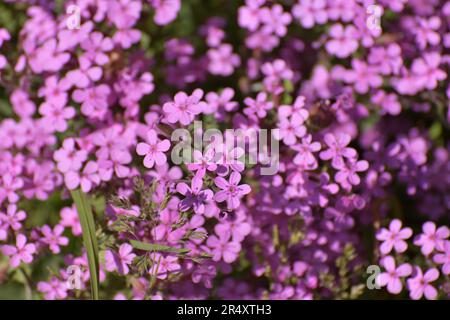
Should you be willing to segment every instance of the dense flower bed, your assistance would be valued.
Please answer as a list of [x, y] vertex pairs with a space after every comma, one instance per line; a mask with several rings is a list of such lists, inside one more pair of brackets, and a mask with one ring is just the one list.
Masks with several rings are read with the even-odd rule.
[[[450, 1], [440, 0], [208, 0], [5, 0], [0, 5], [0, 297], [47, 299], [86, 299], [92, 295], [92, 261], [82, 236], [87, 237], [80, 205], [74, 203], [75, 194], [93, 208], [99, 264], [98, 280], [100, 299], [340, 299], [375, 298], [448, 299], [450, 292], [450, 142], [450, 88], [448, 77], [450, 58]], [[267, 144], [260, 143], [261, 133], [268, 133]], [[214, 139], [205, 140], [206, 133], [215, 132]], [[233, 135], [232, 128], [246, 136]]]

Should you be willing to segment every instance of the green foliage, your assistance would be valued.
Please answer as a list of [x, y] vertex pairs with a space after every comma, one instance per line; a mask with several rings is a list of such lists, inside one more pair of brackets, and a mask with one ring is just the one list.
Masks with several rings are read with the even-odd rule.
[[145, 251], [158, 252], [174, 253], [179, 254], [185, 254], [189, 252], [191, 250], [184, 248], [177, 248], [163, 245], [147, 243], [142, 242], [134, 240], [130, 240], [130, 244], [136, 249]]
[[99, 299], [99, 253], [93, 214], [92, 210], [92, 206], [86, 194], [85, 194], [80, 190], [70, 191], [78, 212], [79, 218], [83, 233], [83, 240], [87, 255], [89, 267], [91, 291], [92, 299], [97, 300]]

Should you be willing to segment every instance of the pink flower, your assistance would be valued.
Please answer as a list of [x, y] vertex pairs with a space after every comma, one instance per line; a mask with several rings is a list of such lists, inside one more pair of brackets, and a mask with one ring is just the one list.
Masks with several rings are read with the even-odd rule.
[[320, 151], [321, 147], [320, 142], [312, 142], [312, 135], [308, 135], [302, 138], [301, 142], [291, 147], [298, 152], [293, 161], [294, 163], [303, 167], [315, 167], [317, 164], [317, 160], [313, 153]]
[[94, 87], [83, 89], [78, 89], [74, 91], [72, 96], [73, 100], [81, 104], [81, 113], [90, 118], [98, 119], [102, 119], [105, 117], [108, 110], [109, 102], [109, 97], [111, 90], [108, 85], [102, 84], [101, 85]]
[[0, 240], [3, 241], [7, 239], [8, 237], [8, 235], [7, 228], [2, 225], [1, 220], [0, 223]]
[[71, 85], [68, 82], [63, 80], [59, 81], [56, 76], [49, 76], [45, 81], [45, 86], [40, 88], [38, 92], [39, 97], [45, 97], [47, 103], [63, 108], [67, 102], [67, 91]]
[[298, 0], [297, 4], [293, 6], [292, 11], [293, 16], [299, 19], [301, 24], [305, 28], [312, 28], [316, 24], [322, 24], [326, 23], [328, 19], [326, 7], [328, 3], [324, 0]]
[[54, 159], [58, 162], [57, 166], [60, 171], [64, 173], [71, 171], [77, 171], [81, 168], [82, 164], [87, 158], [87, 152], [83, 150], [76, 150], [75, 145], [75, 139], [69, 138], [64, 140], [62, 148], [55, 151], [54, 155]]
[[406, 242], [404, 241], [412, 236], [412, 232], [411, 228], [402, 228], [402, 223], [399, 219], [395, 219], [390, 222], [389, 229], [383, 228], [377, 233], [376, 237], [379, 241], [383, 241], [380, 247], [380, 250], [383, 255], [389, 254], [393, 247], [397, 253], [401, 253], [406, 251], [408, 246]]
[[340, 58], [345, 58], [349, 56], [358, 49], [358, 41], [354, 39], [358, 31], [351, 25], [344, 27], [340, 24], [335, 24], [330, 28], [329, 33], [332, 38], [326, 44], [326, 48], [329, 53], [334, 55]]
[[64, 105], [56, 105], [49, 103], [42, 103], [39, 108], [39, 112], [43, 117], [43, 121], [49, 130], [53, 131], [62, 132], [66, 131], [68, 126], [67, 124], [67, 120], [73, 118], [75, 115], [75, 110], [73, 107], [69, 107], [65, 108]]
[[207, 149], [203, 155], [199, 150], [193, 150], [193, 163], [189, 163], [186, 165], [189, 170], [196, 172], [196, 176], [203, 177], [206, 173], [206, 171], [212, 171], [210, 172], [216, 171], [217, 167], [215, 160], [215, 150], [213, 148]]
[[442, 264], [442, 271], [444, 275], [449, 275], [450, 273], [450, 241], [445, 241], [443, 248], [442, 253], [438, 253], [434, 255], [433, 260], [434, 262], [438, 264]]
[[442, 250], [444, 246], [444, 241], [450, 236], [450, 231], [448, 227], [444, 226], [440, 227], [436, 230], [436, 225], [432, 222], [425, 222], [422, 227], [423, 233], [416, 237], [414, 244], [421, 247], [421, 252], [427, 256], [435, 250], [435, 249]]
[[101, 79], [103, 73], [102, 68], [97, 66], [93, 66], [91, 62], [87, 58], [79, 57], [79, 69], [72, 70], [68, 72], [65, 79], [69, 83], [79, 88], [87, 88], [95, 82]]
[[154, 275], [159, 279], [166, 279], [169, 275], [169, 274], [178, 272], [182, 269], [178, 262], [178, 258], [174, 256], [168, 256], [164, 257], [164, 256], [158, 253], [153, 253], [151, 257], [153, 264], [150, 270], [149, 269], [149, 274]]
[[67, 298], [67, 293], [68, 287], [66, 282], [59, 280], [56, 276], [52, 276], [49, 282], [45, 282], [41, 281], [37, 284], [37, 290], [45, 294], [44, 297], [47, 300], [61, 300]]
[[352, 185], [359, 185], [361, 180], [357, 173], [366, 171], [369, 167], [369, 163], [365, 160], [361, 160], [359, 161], [355, 160], [353, 161], [348, 161], [338, 168], [339, 171], [335, 174], [335, 180], [343, 187], [347, 189], [351, 188]]
[[186, 183], [182, 182], [177, 184], [176, 188], [179, 193], [186, 197], [180, 202], [180, 210], [184, 212], [188, 210], [192, 207], [195, 213], [201, 214], [204, 213], [205, 207], [205, 203], [210, 201], [213, 197], [213, 192], [209, 189], [202, 190], [203, 182], [201, 177], [196, 176], [192, 179], [190, 188]]
[[257, 94], [256, 100], [249, 97], [245, 98], [244, 102], [248, 107], [243, 111], [245, 114], [250, 116], [255, 115], [260, 118], [264, 118], [267, 114], [267, 110], [269, 110], [273, 108], [273, 103], [269, 101], [267, 101], [267, 95], [265, 92], [261, 92]]
[[20, 190], [22, 188], [24, 184], [23, 180], [19, 177], [12, 176], [10, 173], [6, 173], [2, 175], [4, 176], [0, 176], [0, 205], [5, 199], [9, 199], [7, 200], [12, 203], [16, 203], [19, 199], [19, 195], [17, 194], [16, 190]]
[[298, 138], [302, 138], [306, 134], [307, 130], [303, 123], [303, 119], [296, 115], [289, 118], [280, 118], [279, 127], [279, 133], [276, 138], [283, 141], [286, 145], [291, 146], [296, 144]]
[[23, 90], [19, 89], [15, 89], [11, 95], [10, 97], [11, 103], [16, 114], [23, 118], [31, 117], [35, 112], [36, 108], [36, 107], [33, 101], [29, 99], [29, 97], [28, 93]]
[[292, 19], [291, 15], [288, 13], [283, 11], [282, 5], [278, 4], [274, 4], [270, 9], [267, 7], [263, 7], [260, 12], [260, 19], [264, 25], [262, 30], [266, 33], [272, 33], [272, 32], [281, 37], [285, 36], [287, 32], [287, 26], [291, 23]]
[[158, 141], [157, 135], [155, 130], [152, 129], [147, 132], [147, 143], [138, 143], [136, 149], [137, 154], [141, 156], [145, 156], [144, 161], [144, 167], [152, 168], [156, 162], [156, 165], [161, 166], [167, 162], [167, 156], [163, 153], [170, 149], [170, 144], [169, 140], [165, 139], [161, 141]]
[[235, 68], [240, 65], [240, 59], [238, 55], [233, 53], [233, 47], [229, 44], [221, 44], [219, 47], [208, 50], [208, 54], [209, 62], [208, 69], [212, 75], [217, 75], [228, 76], [233, 74]]
[[215, 266], [214, 265], [206, 264], [207, 265], [203, 264], [193, 272], [191, 276], [192, 282], [197, 284], [198, 283], [203, 282], [204, 286], [209, 289], [213, 287], [212, 281], [215, 277], [217, 275], [217, 271]]
[[33, 255], [36, 251], [36, 248], [34, 244], [27, 244], [27, 238], [22, 234], [18, 234], [16, 238], [16, 246], [8, 245], [3, 245], [2, 250], [3, 254], [10, 257], [10, 263], [11, 267], [16, 268], [23, 262], [29, 265], [33, 260]]
[[241, 249], [240, 243], [235, 241], [231, 241], [231, 231], [224, 231], [217, 235], [219, 236], [213, 235], [209, 236], [207, 240], [207, 246], [211, 248], [213, 257], [212, 256], [213, 261], [218, 261], [222, 260], [227, 263], [233, 263], [237, 258]]
[[281, 105], [278, 109], [278, 114], [280, 118], [287, 118], [290, 116], [296, 116], [302, 119], [302, 122], [305, 122], [309, 117], [309, 112], [304, 108], [305, 106], [305, 97], [303, 96], [298, 96], [291, 107], [291, 105]]
[[344, 158], [350, 159], [354, 159], [358, 156], [356, 150], [350, 147], [347, 147], [351, 140], [351, 136], [345, 133], [339, 133], [334, 135], [330, 133], [324, 135], [324, 140], [328, 147], [328, 148], [320, 153], [320, 158], [323, 160], [332, 160], [332, 164], [333, 168], [337, 169], [341, 167], [344, 163]]
[[238, 185], [241, 179], [241, 175], [237, 172], [232, 171], [229, 181], [227, 181], [222, 177], [216, 177], [214, 180], [216, 186], [222, 189], [215, 194], [214, 199], [218, 202], [228, 201], [227, 202], [228, 209], [236, 209], [240, 204], [240, 197], [250, 193], [251, 189], [249, 185], [246, 184]]
[[429, 269], [424, 275], [420, 267], [416, 267], [415, 270], [416, 274], [415, 277], [408, 279], [407, 283], [410, 294], [411, 299], [418, 300], [424, 295], [426, 299], [431, 300], [435, 300], [438, 294], [437, 291], [430, 283], [438, 279], [439, 275], [439, 271], [435, 268]]
[[250, 31], [256, 31], [261, 22], [260, 15], [260, 7], [264, 4], [265, 0], [247, 0], [246, 5], [239, 8], [238, 15], [238, 22], [241, 27], [249, 30]]
[[156, 11], [154, 18], [154, 22], [159, 25], [165, 25], [171, 23], [176, 18], [179, 11], [181, 7], [181, 0], [148, 0], [153, 7]]
[[391, 256], [387, 256], [383, 258], [382, 262], [387, 272], [383, 272], [377, 276], [376, 281], [380, 286], [386, 286], [387, 284], [387, 289], [390, 293], [395, 294], [399, 294], [402, 289], [402, 283], [400, 279], [402, 277], [407, 277], [412, 273], [412, 269], [411, 265], [406, 263], [402, 264], [397, 268], [396, 267], [394, 258]]
[[0, 222], [2, 226], [2, 228], [6, 229], [11, 228], [11, 230], [15, 230], [16, 231], [21, 229], [23, 225], [19, 222], [24, 220], [27, 216], [25, 212], [21, 210], [17, 212], [17, 207], [15, 204], [11, 204], [7, 206], [7, 211], [6, 213], [0, 212]]
[[81, 224], [80, 223], [76, 207], [74, 205], [71, 207], [65, 207], [61, 210], [60, 214], [61, 218], [60, 225], [64, 226], [65, 227], [70, 227], [72, 230], [73, 235], [78, 236], [82, 234]]
[[9, 41], [11, 38], [11, 37], [9, 33], [6, 29], [2, 28], [0, 28], [0, 47], [2, 47], [2, 46], [5, 41]]
[[97, 64], [101, 66], [109, 62], [109, 56], [105, 53], [112, 50], [114, 46], [113, 42], [110, 38], [106, 37], [100, 32], [92, 32], [89, 37], [81, 42], [81, 49], [85, 50], [84, 57]]
[[67, 246], [69, 242], [69, 238], [62, 236], [62, 235], [64, 231], [64, 227], [61, 225], [56, 225], [53, 229], [53, 231], [48, 225], [44, 225], [41, 229], [41, 231], [43, 235], [42, 242], [49, 246], [50, 250], [54, 253], [56, 254], [60, 253], [60, 246]]
[[203, 112], [205, 114], [211, 114], [215, 113], [216, 118], [221, 117], [225, 110], [228, 112], [237, 110], [238, 104], [236, 101], [231, 101], [235, 93], [232, 88], [225, 88], [218, 94], [214, 92], [210, 92], [205, 96], [207, 103]]
[[67, 172], [64, 177], [65, 183], [68, 189], [73, 190], [80, 186], [82, 191], [86, 193], [90, 191], [94, 187], [101, 183], [101, 179], [99, 173], [99, 168], [98, 164], [94, 161], [90, 161], [86, 163], [86, 164], [81, 174], [78, 174], [78, 172], [72, 171]]
[[136, 256], [132, 251], [133, 249], [131, 245], [125, 243], [120, 246], [117, 254], [112, 251], [108, 249], [105, 253], [105, 264], [106, 270], [111, 271], [117, 270], [118, 274], [125, 275], [129, 273], [129, 266], [133, 261]]
[[163, 110], [166, 115], [168, 123], [174, 123], [179, 122], [183, 125], [187, 125], [191, 123], [194, 119], [195, 115], [200, 114], [205, 107], [205, 102], [199, 102], [203, 96], [203, 91], [200, 89], [196, 89], [189, 97], [185, 92], [180, 92], [175, 95], [173, 102], [168, 102], [163, 105]]

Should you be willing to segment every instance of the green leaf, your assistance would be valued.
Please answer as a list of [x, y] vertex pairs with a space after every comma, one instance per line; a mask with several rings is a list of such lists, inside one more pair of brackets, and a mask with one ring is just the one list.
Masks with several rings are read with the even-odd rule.
[[191, 250], [184, 248], [177, 248], [163, 245], [146, 243], [134, 240], [130, 240], [130, 244], [136, 249], [147, 251], [167, 252], [171, 253], [184, 254], [189, 252]]
[[80, 189], [71, 191], [71, 194], [77, 208], [79, 218], [83, 233], [83, 241], [87, 254], [90, 276], [91, 294], [93, 300], [99, 300], [99, 257], [98, 244], [96, 236], [94, 219], [91, 205], [86, 195]]

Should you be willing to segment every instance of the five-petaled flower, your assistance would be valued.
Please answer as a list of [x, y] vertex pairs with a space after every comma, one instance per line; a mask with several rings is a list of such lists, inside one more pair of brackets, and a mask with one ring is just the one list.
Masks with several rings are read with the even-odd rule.
[[137, 144], [136, 150], [137, 154], [141, 156], [145, 156], [144, 161], [144, 166], [148, 168], [152, 168], [155, 163], [159, 166], [164, 165], [167, 161], [167, 156], [163, 153], [170, 149], [170, 144], [169, 140], [165, 139], [160, 142], [158, 138], [155, 130], [152, 129], [147, 132], [147, 143], [142, 142]]

